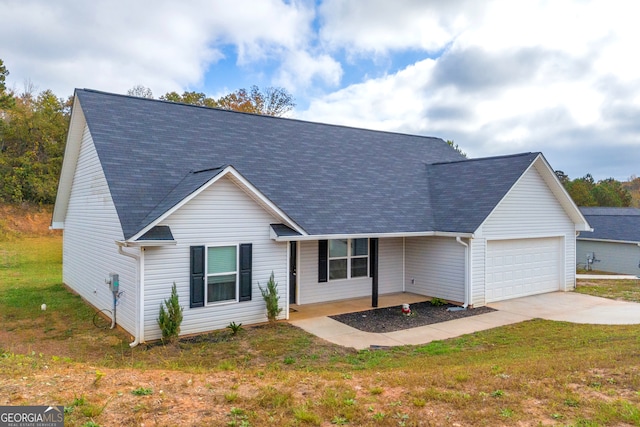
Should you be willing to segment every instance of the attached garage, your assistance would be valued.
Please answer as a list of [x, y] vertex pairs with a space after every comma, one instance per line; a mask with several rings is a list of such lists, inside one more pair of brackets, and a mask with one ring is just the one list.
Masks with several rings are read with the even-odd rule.
[[562, 282], [562, 275], [564, 263], [564, 237], [550, 237], [548, 238], [537, 238], [502, 240], [487, 240], [486, 277], [486, 302], [491, 302], [537, 294], [560, 290]]

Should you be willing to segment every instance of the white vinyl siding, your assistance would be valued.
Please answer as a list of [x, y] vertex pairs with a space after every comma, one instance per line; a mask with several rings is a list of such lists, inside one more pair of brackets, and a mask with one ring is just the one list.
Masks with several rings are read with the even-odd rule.
[[378, 255], [378, 290], [380, 295], [391, 293], [402, 292], [403, 288], [403, 238], [379, 238]]
[[299, 304], [306, 304], [359, 297], [371, 295], [371, 278], [367, 277], [338, 280], [333, 280], [321, 283], [318, 282], [318, 241], [304, 241], [299, 244], [300, 248], [298, 264], [298, 271], [299, 291], [298, 298]]
[[635, 243], [624, 243], [577, 240], [577, 264], [583, 269], [588, 253], [594, 252], [598, 261], [592, 264], [592, 269], [608, 272], [625, 274], [640, 275], [640, 247]]
[[485, 303], [485, 267], [486, 245], [486, 240], [481, 238], [477, 238], [475, 239], [470, 239], [471, 263], [471, 272], [472, 294], [470, 304], [475, 307], [483, 306]]
[[412, 237], [406, 239], [406, 291], [427, 296], [440, 298], [460, 303], [464, 302], [465, 282], [465, 247], [457, 242], [455, 238], [437, 237]]
[[[564, 247], [559, 250], [557, 262], [561, 264], [560, 268], [561, 274], [559, 288], [563, 290], [573, 288], [575, 281], [575, 225], [547, 185], [534, 165], [527, 171], [498, 205], [476, 232], [476, 240], [482, 238], [489, 242], [497, 240], [558, 238], [564, 242]], [[481, 279], [479, 275], [488, 273], [485, 259], [482, 266], [477, 263], [482, 261], [480, 255], [482, 248], [475, 242], [475, 246], [472, 252], [473, 280], [474, 295], [473, 300], [474, 305], [479, 306], [485, 303], [475, 291], [480, 287]], [[485, 275], [485, 285], [489, 286], [488, 279]]]
[[[222, 178], [161, 222], [170, 227], [178, 244], [174, 246], [145, 249], [145, 340], [160, 338], [160, 333], [156, 321], [160, 305], [170, 294], [172, 283], [176, 283], [181, 305], [185, 308], [181, 334], [190, 334], [225, 328], [231, 322], [249, 324], [267, 321], [265, 304], [257, 284], [265, 287], [272, 271], [278, 284], [281, 307], [285, 308], [287, 299], [287, 279], [288, 275], [287, 254], [287, 244], [275, 242], [269, 238], [269, 225], [277, 221], [229, 178]], [[252, 243], [252, 301], [212, 304], [205, 307], [189, 308], [190, 294], [190, 245], [219, 246], [238, 245], [244, 243]]]
[[[318, 241], [304, 241], [299, 243], [298, 276], [299, 289], [298, 296], [299, 304], [306, 304], [369, 296], [372, 294], [372, 277], [365, 277], [331, 281], [318, 283]], [[378, 256], [378, 290], [379, 294], [402, 292], [402, 238], [396, 238], [392, 239], [379, 239]]]
[[131, 334], [135, 334], [137, 271], [134, 259], [119, 254], [115, 241], [123, 239], [120, 223], [88, 128], [85, 126], [74, 178], [71, 189], [63, 236], [63, 281], [92, 305], [98, 309], [113, 309], [113, 295], [105, 281], [111, 272], [119, 274], [121, 295], [117, 308], [116, 322]]

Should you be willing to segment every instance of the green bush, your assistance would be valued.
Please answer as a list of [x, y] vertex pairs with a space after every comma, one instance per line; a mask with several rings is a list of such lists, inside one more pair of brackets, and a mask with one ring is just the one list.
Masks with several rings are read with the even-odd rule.
[[162, 333], [162, 339], [163, 343], [170, 342], [179, 336], [181, 323], [183, 319], [183, 309], [180, 305], [175, 282], [173, 284], [170, 298], [163, 303], [160, 307], [159, 317], [157, 320]]
[[230, 329], [232, 331], [232, 335], [237, 335], [242, 329], [242, 323], [236, 324], [235, 322], [231, 322], [226, 328]]
[[431, 305], [436, 306], [442, 306], [446, 304], [446, 301], [440, 298], [436, 297], [435, 297], [430, 300]]
[[266, 289], [264, 289], [258, 284], [259, 287], [266, 305], [267, 315], [269, 322], [276, 322], [278, 315], [282, 312], [282, 308], [278, 306], [279, 297], [277, 291], [277, 284], [274, 278], [274, 273], [272, 272], [269, 280], [267, 284]]

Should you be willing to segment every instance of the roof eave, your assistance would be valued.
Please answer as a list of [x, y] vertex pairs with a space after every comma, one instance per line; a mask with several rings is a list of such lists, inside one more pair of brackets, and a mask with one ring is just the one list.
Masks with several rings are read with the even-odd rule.
[[78, 97], [74, 95], [74, 99], [65, 148], [62, 167], [52, 216], [51, 229], [64, 229], [64, 223], [68, 208], [72, 185], [82, 142], [82, 136], [87, 123]]
[[305, 231], [283, 211], [265, 196], [232, 166], [227, 166], [207, 182], [195, 190], [182, 200], [139, 231], [135, 235], [125, 240], [128, 242], [134, 242], [183, 206], [223, 177], [229, 177], [237, 184], [251, 197], [263, 207], [279, 218], [286, 225], [302, 235], [308, 235]]
[[640, 245], [640, 241], [634, 241], [620, 240], [610, 239], [594, 238], [580, 237], [575, 238], [578, 240], [587, 241], [593, 241], [611, 243], [619, 243], [636, 245]]
[[587, 220], [564, 187], [546, 159], [541, 153], [531, 165], [544, 165], [544, 168], [536, 167], [536, 168], [544, 180], [558, 199], [560, 203], [574, 223], [575, 225], [575, 231], [593, 231]]
[[437, 236], [442, 237], [451, 237], [474, 238], [474, 233], [449, 232], [431, 231], [426, 231], [424, 232], [402, 232], [380, 233], [356, 233], [334, 234], [303, 235], [291, 236], [277, 236], [272, 234], [271, 238], [278, 242], [301, 241], [312, 241], [325, 240], [367, 238], [389, 238], [412, 237], [433, 237]]
[[177, 241], [173, 240], [145, 240], [131, 241], [127, 240], [123, 241], [120, 240], [115, 242], [117, 246], [124, 247], [154, 247], [169, 246], [173, 246], [177, 245]]

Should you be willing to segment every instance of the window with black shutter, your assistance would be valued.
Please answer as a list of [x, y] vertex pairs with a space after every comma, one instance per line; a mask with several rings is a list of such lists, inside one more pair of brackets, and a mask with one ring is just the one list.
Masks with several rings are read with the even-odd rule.
[[252, 300], [252, 243], [229, 246], [191, 246], [191, 266], [190, 307], [202, 307], [206, 304], [222, 302], [247, 301]]

